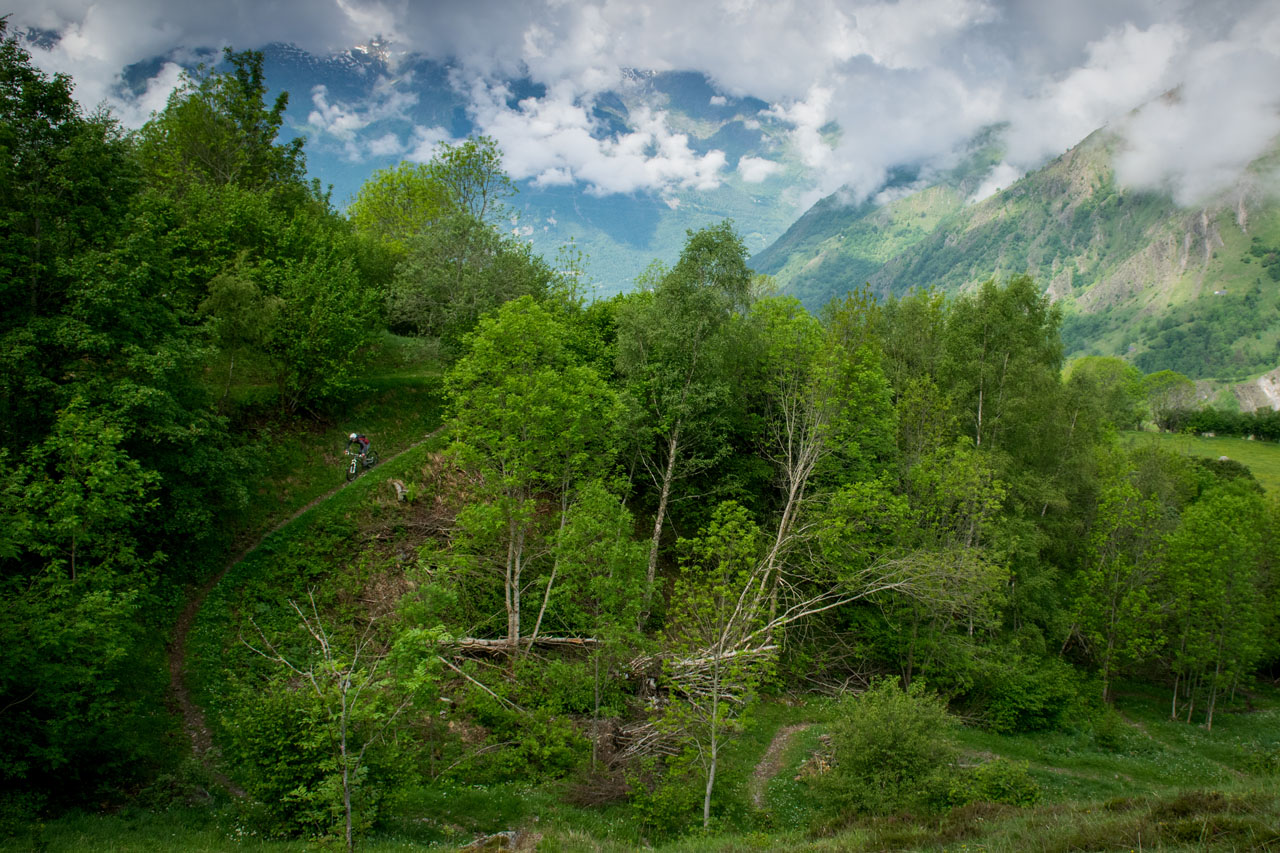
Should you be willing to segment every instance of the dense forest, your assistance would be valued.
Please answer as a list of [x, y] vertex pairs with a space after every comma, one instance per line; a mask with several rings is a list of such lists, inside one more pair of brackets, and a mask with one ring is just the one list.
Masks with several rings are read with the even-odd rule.
[[[342, 519], [269, 556], [277, 582], [224, 589], [205, 604], [202, 698], [219, 752], [211, 758], [262, 836], [355, 839], [437, 784], [561, 780], [587, 806], [622, 809], [654, 840], [728, 820], [716, 781], [724, 751], [769, 696], [837, 696], [829, 755], [810, 787], [827, 830], [866, 814], [933, 813], [975, 802], [1034, 803], [1034, 783], [1017, 764], [957, 764], [945, 734], [956, 719], [994, 733], [1052, 731], [1104, 715], [1122, 680], [1157, 688], [1170, 718], [1212, 730], [1216, 716], [1280, 667], [1279, 509], [1244, 467], [1119, 441], [1120, 430], [1197, 425], [1192, 382], [1168, 369], [1148, 376], [1120, 359], [1092, 357], [1064, 366], [1059, 311], [1028, 276], [983, 282], [952, 298], [920, 286], [885, 302], [854, 291], [813, 315], [748, 267], [746, 249], [729, 222], [691, 233], [674, 264], [654, 263], [630, 293], [590, 304], [572, 247], [551, 263], [502, 230], [514, 188], [490, 139], [441, 146], [432, 161], [377, 172], [343, 213], [306, 171], [302, 140], [279, 141], [286, 98], [268, 104], [260, 54], [228, 51], [221, 67], [196, 69], [139, 132], [75, 106], [69, 79], [39, 73], [13, 37], [0, 45], [0, 288], [0, 414], [3, 510], [0, 633], [0, 819], [5, 829], [71, 808], [126, 802], [180, 771], [188, 747], [176, 735], [164, 650], [185, 600], [226, 566], [274, 435], [329, 426], [365, 391], [370, 362], [388, 339], [410, 339], [435, 370], [444, 421], [419, 424], [439, 448], [402, 479], [411, 511], [364, 540]], [[1274, 419], [1260, 418], [1236, 429], [1274, 438]], [[392, 592], [370, 597], [371, 577]]]

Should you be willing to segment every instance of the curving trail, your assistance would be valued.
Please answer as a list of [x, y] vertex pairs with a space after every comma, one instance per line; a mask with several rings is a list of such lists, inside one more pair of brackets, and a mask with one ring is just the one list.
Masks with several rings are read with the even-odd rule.
[[[188, 636], [202, 605], [211, 591], [233, 567], [259, 548], [268, 538], [295, 521], [305, 513], [336, 495], [351, 483], [344, 483], [314, 499], [250, 543], [234, 551], [222, 569], [198, 588], [193, 594], [177, 619], [171, 640], [167, 646], [168, 669], [171, 677], [170, 696], [172, 708], [181, 716], [183, 729], [191, 743], [192, 754], [219, 784], [239, 799], [246, 796], [245, 792], [230, 779], [209, 764], [207, 756], [214, 744], [202, 710], [193, 699], [185, 678]], [[381, 466], [437, 437], [445, 429], [442, 425], [424, 437], [393, 455], [380, 461]]]

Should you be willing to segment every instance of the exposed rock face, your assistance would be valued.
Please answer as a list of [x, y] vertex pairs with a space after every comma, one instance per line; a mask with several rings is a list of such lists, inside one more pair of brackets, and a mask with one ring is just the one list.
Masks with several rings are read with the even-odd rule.
[[1233, 386], [1232, 390], [1240, 405], [1242, 411], [1249, 412], [1265, 408], [1280, 409], [1280, 367], [1254, 380]]

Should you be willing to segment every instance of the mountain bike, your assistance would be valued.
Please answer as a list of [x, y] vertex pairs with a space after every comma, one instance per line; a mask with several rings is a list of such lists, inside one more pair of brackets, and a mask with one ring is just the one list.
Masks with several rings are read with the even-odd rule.
[[346, 466], [346, 480], [350, 482], [360, 475], [362, 469], [367, 470], [377, 464], [378, 456], [376, 450], [370, 449], [363, 454], [352, 453], [349, 449], [344, 452], [350, 459]]

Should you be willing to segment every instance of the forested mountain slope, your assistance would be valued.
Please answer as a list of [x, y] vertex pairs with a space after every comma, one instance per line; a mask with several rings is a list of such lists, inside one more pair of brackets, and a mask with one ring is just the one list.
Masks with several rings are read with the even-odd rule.
[[1124, 355], [1146, 373], [1170, 368], [1196, 378], [1238, 381], [1274, 368], [1280, 361], [1279, 267], [1275, 261], [1280, 242], [1280, 209], [1265, 188], [1274, 172], [1274, 157], [1255, 164], [1244, 181], [1200, 206], [1182, 208], [1166, 193], [1126, 189], [1117, 183], [1113, 166], [1118, 137], [1100, 130], [1052, 162], [978, 203], [966, 204], [952, 185], [942, 183], [881, 207], [841, 208], [833, 196], [814, 207], [776, 245], [753, 259], [765, 271], [776, 273], [784, 291], [799, 295], [811, 309], [865, 281], [877, 294], [901, 294], [913, 288], [935, 288], [954, 294], [990, 277], [1027, 273], [1065, 310], [1064, 343], [1068, 354]]

